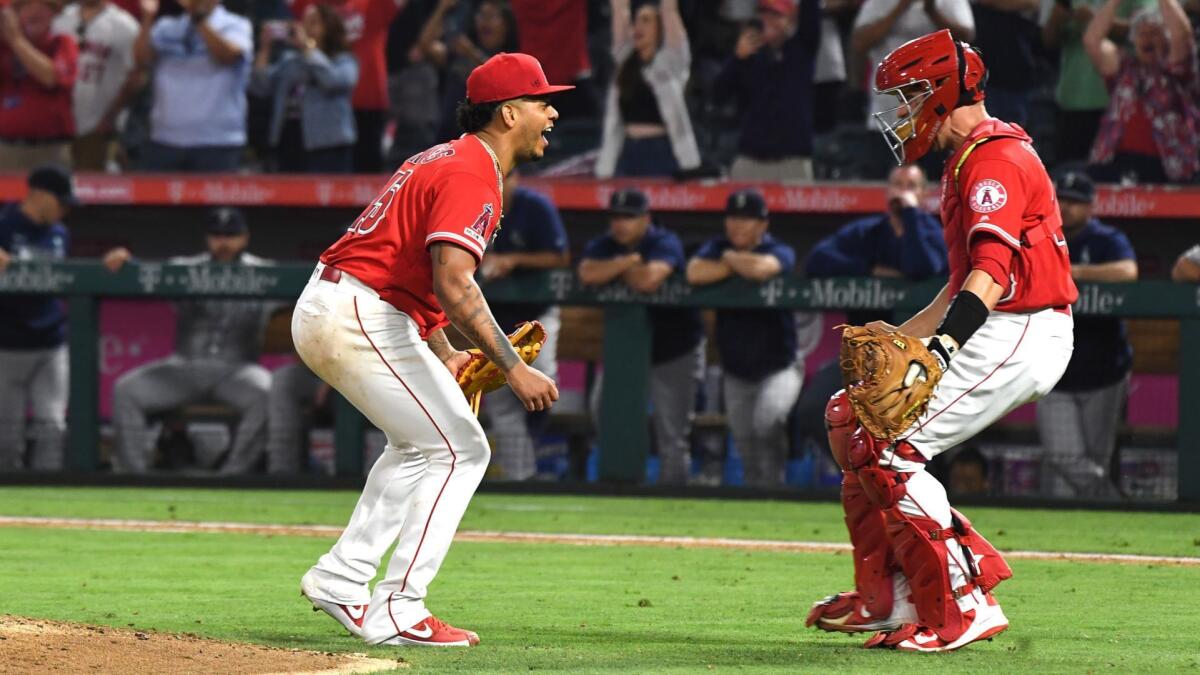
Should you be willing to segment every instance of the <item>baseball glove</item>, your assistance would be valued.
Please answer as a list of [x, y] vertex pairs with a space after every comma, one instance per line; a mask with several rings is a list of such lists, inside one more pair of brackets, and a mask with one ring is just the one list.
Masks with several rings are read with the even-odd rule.
[[853, 408], [862, 426], [876, 438], [892, 442], [924, 413], [942, 374], [942, 369], [934, 356], [920, 340], [900, 333], [855, 326], [844, 326], [839, 360], [844, 384]]
[[[500, 388], [506, 384], [505, 373], [476, 348], [467, 350], [472, 359], [458, 371], [457, 382], [471, 404], [472, 410], [478, 414], [481, 395]], [[540, 321], [523, 322], [508, 338], [519, 356], [527, 364], [532, 363], [538, 356], [546, 338], [546, 332]]]

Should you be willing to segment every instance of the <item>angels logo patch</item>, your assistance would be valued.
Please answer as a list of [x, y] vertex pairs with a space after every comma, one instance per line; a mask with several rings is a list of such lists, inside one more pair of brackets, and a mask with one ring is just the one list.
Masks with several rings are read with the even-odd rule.
[[1000, 209], [1007, 203], [1007, 191], [1000, 182], [990, 179], [984, 179], [975, 183], [970, 190], [969, 205], [972, 210], [981, 213], [990, 213]]
[[492, 204], [487, 203], [483, 205], [483, 209], [473, 224], [464, 229], [464, 233], [476, 241], [482, 246], [485, 245], [485, 236], [488, 225], [494, 213], [494, 208]]

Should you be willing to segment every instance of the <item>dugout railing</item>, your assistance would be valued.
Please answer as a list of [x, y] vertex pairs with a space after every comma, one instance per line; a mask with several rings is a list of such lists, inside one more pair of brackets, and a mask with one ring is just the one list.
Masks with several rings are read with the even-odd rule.
[[[785, 308], [820, 311], [887, 310], [910, 313], [925, 305], [940, 288], [941, 280], [915, 284], [883, 279], [806, 279], [784, 276], [759, 285], [734, 279], [704, 288], [688, 286], [679, 276], [668, 280], [655, 294], [637, 294], [618, 284], [600, 288], [584, 287], [570, 270], [528, 274], [488, 284], [485, 290], [491, 300], [603, 307], [605, 380], [598, 424], [598, 477], [603, 482], [642, 483], [650, 444], [647, 425], [629, 422], [646, 416], [651, 330], [646, 308], [657, 305], [754, 308]], [[219, 297], [291, 300], [297, 297], [313, 271], [310, 264], [285, 264], [269, 267], [185, 266], [151, 263], [131, 264], [114, 274], [93, 261], [16, 262], [0, 275], [0, 294], [51, 294], [67, 299], [71, 379], [68, 420], [68, 469], [91, 472], [99, 466], [99, 383], [100, 347], [99, 306], [104, 298], [163, 299], [194, 297]], [[1127, 284], [1081, 284], [1076, 315], [1178, 319], [1181, 346], [1200, 344], [1200, 287], [1160, 281], [1146, 281]], [[1178, 359], [1178, 498], [1184, 502], [1200, 499], [1200, 353], [1181, 347]], [[364, 419], [352, 408], [340, 400], [335, 415], [336, 474], [350, 476], [362, 475]]]

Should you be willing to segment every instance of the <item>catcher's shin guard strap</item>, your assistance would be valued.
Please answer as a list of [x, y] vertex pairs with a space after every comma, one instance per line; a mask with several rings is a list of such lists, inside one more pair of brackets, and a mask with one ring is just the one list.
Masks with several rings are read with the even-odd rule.
[[957, 603], [957, 593], [951, 588], [948, 567], [949, 552], [944, 539], [929, 539], [929, 532], [942, 530], [937, 522], [927, 517], [909, 516], [896, 507], [885, 511], [888, 534], [896, 560], [910, 583], [911, 595], [920, 623], [934, 630], [943, 640], [952, 641], [961, 636], [968, 625]]
[[989, 592], [1002, 581], [1011, 577], [1013, 573], [1001, 554], [981, 535], [974, 530], [969, 520], [955, 509], [951, 508], [953, 530], [960, 544], [964, 549], [964, 559], [972, 563], [971, 573], [974, 578], [974, 582], [983, 592]]
[[845, 520], [853, 550], [854, 574], [856, 589], [872, 619], [886, 619], [892, 612], [894, 591], [893, 574], [898, 568], [895, 563], [890, 542], [887, 535], [886, 521], [882, 510], [874, 504], [866, 494], [855, 475], [847, 472], [843, 476], [841, 495], [845, 516]]
[[850, 470], [847, 453], [851, 436], [857, 427], [857, 420], [854, 415], [852, 406], [845, 390], [840, 390], [832, 396], [827, 404], [825, 412], [825, 424], [832, 455], [839, 466], [844, 471]]

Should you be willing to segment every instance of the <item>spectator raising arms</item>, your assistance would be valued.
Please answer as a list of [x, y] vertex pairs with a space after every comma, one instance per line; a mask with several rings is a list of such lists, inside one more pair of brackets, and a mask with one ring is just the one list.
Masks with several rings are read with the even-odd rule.
[[70, 142], [74, 134], [71, 94], [77, 71], [78, 49], [73, 37], [51, 33], [51, 24], [60, 7], [58, 0], [17, 0], [11, 5], [0, 7], [0, 171], [27, 170], [48, 162], [66, 165], [70, 163]]
[[1089, 24], [1083, 40], [1088, 56], [1108, 85], [1110, 101], [1091, 152], [1091, 176], [1099, 181], [1116, 182], [1131, 178], [1138, 182], [1185, 182], [1191, 180], [1200, 168], [1200, 80], [1191, 23], [1177, 0], [1159, 0], [1158, 7], [1140, 10], [1131, 21], [1133, 53], [1123, 52], [1108, 36], [1120, 0], [1107, 0]]
[[[733, 178], [768, 180], [811, 180], [813, 176], [811, 156], [813, 145], [813, 85], [820, 27], [819, 0], [802, 0], [797, 18], [797, 7], [792, 0], [761, 0], [759, 4], [759, 20], [744, 27], [736, 45], [734, 57], [726, 63], [718, 79], [718, 90], [738, 100], [742, 119], [738, 153], [731, 171]], [[836, 105], [833, 100], [824, 105]]]
[[691, 55], [687, 34], [678, 9], [678, 0], [662, 0], [660, 5], [642, 4], [631, 20], [629, 0], [611, 0], [612, 22], [612, 55], [618, 68], [607, 95], [601, 145], [595, 172], [598, 177], [625, 176], [670, 176], [681, 170], [696, 169], [700, 164], [700, 154], [684, 98], [684, 89], [690, 73]]
[[448, 16], [458, 5], [460, 0], [440, 0], [426, 23], [418, 39], [418, 46], [432, 63], [444, 70], [441, 116], [437, 139], [449, 140], [461, 134], [456, 117], [457, 106], [466, 96], [466, 80], [472, 70], [493, 55], [502, 52], [517, 52], [519, 47], [515, 15], [506, 0], [481, 0], [476, 6], [469, 29], [463, 32], [452, 32], [448, 26]]
[[[386, 52], [389, 27], [399, 10], [406, 4], [406, 0], [331, 0], [330, 4], [342, 18], [350, 47], [357, 61], [360, 72], [352, 97], [357, 139], [354, 150], [354, 170], [360, 173], [379, 172], [383, 167], [382, 138], [389, 107], [388, 80]], [[289, 3], [293, 15], [299, 18], [303, 17], [309, 6], [318, 0], [284, 0]]]
[[250, 21], [226, 10], [218, 0], [180, 0], [186, 12], [178, 16], [166, 16], [155, 20], [159, 0], [143, 0], [143, 21], [135, 50], [140, 64], [153, 65], [153, 107], [151, 115], [151, 138], [144, 160], [145, 170], [215, 172], [237, 170], [246, 141], [246, 91], [252, 55], [252, 29]]
[[76, 135], [72, 148], [75, 169], [104, 171], [120, 118], [142, 83], [135, 70], [133, 47], [139, 31], [139, 23], [129, 13], [107, 0], [81, 0], [70, 5], [58, 16], [53, 25], [55, 32], [76, 36], [80, 53], [78, 73], [73, 92], [73, 108]]
[[354, 118], [350, 97], [358, 78], [358, 64], [348, 49], [344, 24], [336, 11], [325, 3], [308, 6], [302, 21], [293, 24], [287, 51], [272, 65], [267, 66], [272, 43], [265, 27], [255, 62], [250, 88], [253, 93], [272, 96], [269, 141], [275, 152], [276, 169], [283, 172], [348, 173], [353, 170]]

